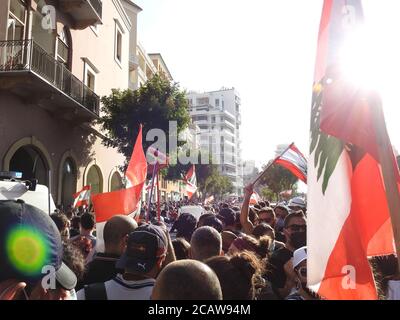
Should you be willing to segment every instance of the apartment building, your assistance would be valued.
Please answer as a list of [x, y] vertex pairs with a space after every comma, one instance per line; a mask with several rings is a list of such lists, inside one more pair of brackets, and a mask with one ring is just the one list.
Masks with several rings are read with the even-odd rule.
[[37, 178], [41, 184], [49, 186], [55, 202], [65, 206], [71, 204], [72, 194], [85, 185], [91, 185], [93, 193], [106, 192], [119, 189], [122, 185], [122, 176], [118, 168], [124, 161], [124, 157], [114, 149], [102, 145], [103, 132], [92, 123], [100, 117], [100, 97], [111, 93], [112, 88], [132, 88], [138, 85], [133, 75], [139, 67], [136, 44], [137, 34], [137, 16], [142, 9], [129, 0], [0, 0], [0, 171], [22, 171], [24, 179]]
[[219, 172], [230, 178], [235, 188], [235, 193], [241, 196], [243, 187], [241, 157], [240, 127], [241, 123], [241, 101], [238, 93], [234, 88], [230, 89], [223, 89], [216, 91], [202, 93], [190, 92], [187, 95], [192, 121], [200, 128], [200, 149], [212, 155], [214, 163], [218, 164]]

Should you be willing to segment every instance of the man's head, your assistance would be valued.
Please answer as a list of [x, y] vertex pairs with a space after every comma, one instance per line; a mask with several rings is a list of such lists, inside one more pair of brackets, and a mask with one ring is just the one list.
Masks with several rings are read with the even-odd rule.
[[223, 224], [220, 219], [219, 219], [214, 215], [211, 216], [206, 218], [202, 220], [202, 226], [207, 226], [212, 227], [219, 232], [219, 233], [223, 231]]
[[296, 197], [292, 199], [289, 202], [288, 206], [293, 212], [300, 211], [300, 210], [304, 212], [302, 213], [306, 213], [306, 204], [304, 200], [300, 197]]
[[81, 230], [85, 231], [89, 231], [89, 232], [94, 230], [96, 222], [95, 219], [94, 215], [90, 213], [83, 213], [81, 217], [80, 224]]
[[152, 300], [222, 300], [222, 290], [218, 278], [214, 272], [206, 264], [193, 260], [181, 260], [170, 263], [166, 266], [158, 276], [152, 295]]
[[202, 261], [214, 256], [218, 256], [222, 254], [222, 242], [221, 235], [213, 227], [205, 226], [198, 229], [193, 233], [192, 238], [190, 244], [191, 245], [190, 252], [190, 257], [195, 260]]
[[306, 220], [304, 215], [302, 211], [298, 211], [290, 214], [285, 218], [284, 223], [284, 227], [283, 231], [286, 238], [287, 239], [286, 244], [291, 246], [293, 249], [297, 249], [306, 245]]
[[126, 238], [128, 234], [129, 234], [137, 228], [137, 224], [135, 220], [130, 217], [123, 215], [116, 215], [106, 222], [104, 227], [103, 234], [105, 249], [105, 253], [112, 254], [121, 255], [124, 251], [126, 247]]
[[286, 217], [289, 213], [289, 212], [288, 208], [284, 205], [279, 205], [275, 207], [274, 210], [276, 217], [282, 219], [282, 220], [286, 218]]
[[185, 238], [189, 243], [193, 233], [196, 228], [197, 222], [196, 218], [191, 214], [187, 213], [182, 213], [179, 217], [175, 223], [175, 227], [177, 231], [177, 237], [181, 237]]
[[294, 251], [293, 256], [293, 268], [300, 283], [303, 288], [306, 288], [307, 282], [307, 247], [305, 246]]
[[217, 217], [223, 222], [224, 226], [224, 230], [233, 230], [235, 229], [236, 215], [234, 211], [232, 209], [228, 208], [223, 208], [219, 213]]
[[143, 224], [128, 235], [126, 250], [125, 251], [117, 262], [116, 268], [125, 270], [125, 273], [140, 275], [146, 275], [150, 277], [155, 278], [160, 270], [165, 259], [167, 250], [167, 239], [165, 234], [161, 228], [157, 226], [147, 224]]
[[67, 241], [69, 239], [70, 233], [69, 235], [70, 222], [66, 216], [67, 215], [65, 215], [61, 213], [55, 213], [50, 216], [56, 225], [59, 231], [63, 241]]
[[269, 225], [273, 228], [274, 228], [276, 221], [276, 217], [273, 209], [269, 207], [265, 207], [261, 208], [258, 214], [258, 223], [265, 223]]
[[[20, 200], [14, 201], [12, 200], [0, 201], [0, 287], [9, 282], [13, 288], [9, 287], [10, 292], [17, 288], [27, 287], [28, 291], [32, 293], [31, 298], [49, 299], [50, 292], [60, 286], [65, 291], [71, 290], [76, 286], [77, 279], [74, 273], [62, 262], [63, 254], [63, 247], [61, 237], [57, 227], [50, 216], [37, 208], [27, 204]], [[42, 285], [42, 281], [46, 276], [49, 280], [46, 286]]]
[[259, 223], [253, 230], [253, 231], [252, 235], [256, 238], [258, 239], [264, 236], [268, 236], [273, 240], [275, 240], [275, 232], [273, 228], [268, 224], [264, 223]]

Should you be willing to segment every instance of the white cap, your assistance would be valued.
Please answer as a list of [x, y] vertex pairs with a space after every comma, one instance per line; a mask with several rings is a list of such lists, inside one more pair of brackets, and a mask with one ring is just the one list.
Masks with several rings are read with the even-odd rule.
[[293, 268], [295, 268], [302, 262], [307, 259], [307, 247], [305, 246], [294, 251], [293, 256]]
[[298, 206], [304, 208], [306, 207], [305, 200], [300, 197], [294, 197], [296, 198], [292, 198], [289, 202], [288, 206], [291, 207]]

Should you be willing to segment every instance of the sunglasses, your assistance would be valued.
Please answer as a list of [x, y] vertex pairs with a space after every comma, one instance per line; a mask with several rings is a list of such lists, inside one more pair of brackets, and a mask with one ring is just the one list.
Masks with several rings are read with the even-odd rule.
[[299, 275], [305, 278], [307, 278], [307, 267], [300, 267], [297, 272], [298, 272]]
[[293, 224], [295, 225], [291, 225], [287, 227], [289, 229], [294, 232], [297, 232], [306, 231], [306, 225], [299, 225]]

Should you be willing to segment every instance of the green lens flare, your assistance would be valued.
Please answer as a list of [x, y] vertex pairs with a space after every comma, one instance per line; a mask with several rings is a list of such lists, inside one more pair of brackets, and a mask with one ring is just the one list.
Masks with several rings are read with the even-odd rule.
[[24, 226], [16, 228], [10, 232], [7, 238], [6, 244], [7, 252], [10, 262], [19, 272], [29, 276], [34, 276], [41, 273], [43, 267], [48, 260], [49, 252], [45, 237], [37, 230], [31, 227]]

